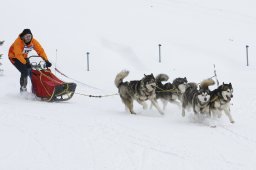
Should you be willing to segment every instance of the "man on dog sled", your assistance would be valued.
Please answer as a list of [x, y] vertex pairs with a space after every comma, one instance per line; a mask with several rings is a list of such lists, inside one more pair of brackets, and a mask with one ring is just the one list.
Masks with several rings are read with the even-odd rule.
[[9, 50], [8, 56], [11, 62], [18, 70], [21, 74], [20, 79], [20, 92], [27, 91], [27, 77], [30, 75], [31, 67], [29, 60], [27, 57], [29, 52], [33, 50], [35, 50], [40, 57], [46, 62], [46, 67], [51, 67], [52, 64], [50, 63], [46, 54], [44, 50], [38, 41], [34, 38], [30, 29], [24, 29], [22, 33], [20, 33], [18, 37], [11, 46]]

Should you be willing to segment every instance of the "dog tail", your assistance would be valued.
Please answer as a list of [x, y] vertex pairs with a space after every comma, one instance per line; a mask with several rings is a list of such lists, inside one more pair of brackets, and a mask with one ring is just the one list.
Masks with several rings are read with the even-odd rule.
[[214, 80], [210, 78], [210, 79], [203, 80], [200, 84], [200, 88], [204, 89], [208, 89], [208, 87], [215, 84], [215, 81]]
[[156, 76], [156, 82], [168, 81], [167, 80], [169, 79], [168, 75], [164, 74], [160, 74]]
[[116, 75], [115, 82], [116, 87], [118, 88], [123, 81], [124, 78], [128, 76], [129, 72], [128, 70], [122, 70], [121, 72]]

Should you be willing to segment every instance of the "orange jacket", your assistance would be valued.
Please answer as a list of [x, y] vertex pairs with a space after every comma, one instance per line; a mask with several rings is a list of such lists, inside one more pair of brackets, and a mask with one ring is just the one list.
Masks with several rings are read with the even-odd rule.
[[26, 59], [28, 54], [31, 50], [35, 50], [39, 56], [43, 57], [41, 58], [47, 61], [48, 59], [48, 58], [44, 50], [40, 44], [36, 39], [32, 38], [32, 39], [29, 45], [26, 45], [20, 37], [18, 37], [11, 46], [9, 50], [8, 56], [12, 62], [14, 58], [18, 59], [21, 63], [26, 64]]

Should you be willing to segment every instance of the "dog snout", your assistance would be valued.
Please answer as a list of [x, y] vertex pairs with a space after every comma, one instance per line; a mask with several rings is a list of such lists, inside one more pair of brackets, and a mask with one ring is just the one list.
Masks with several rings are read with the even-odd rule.
[[204, 101], [207, 101], [207, 98], [204, 98]]
[[233, 98], [233, 94], [231, 94], [231, 98]]

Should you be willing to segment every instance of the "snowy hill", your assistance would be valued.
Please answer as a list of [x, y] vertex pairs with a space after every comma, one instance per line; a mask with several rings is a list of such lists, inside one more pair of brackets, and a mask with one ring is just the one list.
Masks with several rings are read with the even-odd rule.
[[[138, 0], [122, 1], [114, 0], [104, 1], [100, 0], [48, 1], [2, 1], [1, 6], [2, 14], [0, 32], [0, 40], [5, 40], [4, 45], [0, 47], [0, 53], [3, 53], [3, 63], [4, 75], [0, 76], [0, 86], [1, 90], [0, 99], [0, 169], [7, 170], [104, 170], [155, 170], [186, 169], [217, 170], [221, 169], [230, 170], [252, 170], [256, 168], [256, 135], [255, 137], [256, 103], [255, 78], [256, 54], [255, 39], [256, 21], [255, 2], [251, 0], [238, 0], [234, 2], [230, 0]], [[114, 82], [116, 74], [123, 69], [127, 69], [131, 72], [125, 80], [141, 79], [144, 74], [154, 74], [165, 73], [169, 75], [171, 81], [177, 77], [187, 77], [188, 81], [199, 82], [204, 79], [213, 76], [213, 65], [215, 63], [219, 81], [227, 83], [231, 82], [234, 88], [234, 96], [232, 100], [231, 113], [236, 121], [231, 125], [225, 115], [218, 120], [216, 128], [209, 128], [207, 121], [195, 121], [192, 113], [188, 113], [184, 119], [181, 115], [181, 109], [175, 105], [169, 104], [163, 117], [155, 110], [143, 110], [141, 106], [135, 103], [135, 110], [139, 114], [133, 115], [126, 112], [119, 96], [114, 96], [102, 98], [90, 98], [76, 94], [71, 100], [61, 103], [49, 103], [35, 100], [33, 96], [20, 96], [19, 91], [19, 73], [10, 63], [7, 56], [9, 47], [18, 35], [25, 28], [30, 28], [35, 38], [39, 40], [53, 65], [71, 77], [95, 88], [91, 88], [79, 83], [76, 91], [80, 93], [98, 95], [113, 94], [117, 92]], [[90, 52], [90, 71], [86, 71], [86, 52]], [[246, 66], [245, 45], [249, 45], [249, 67]], [[158, 63], [158, 44], [161, 44], [162, 62]], [[57, 73], [57, 76], [66, 81], [72, 81]]]

